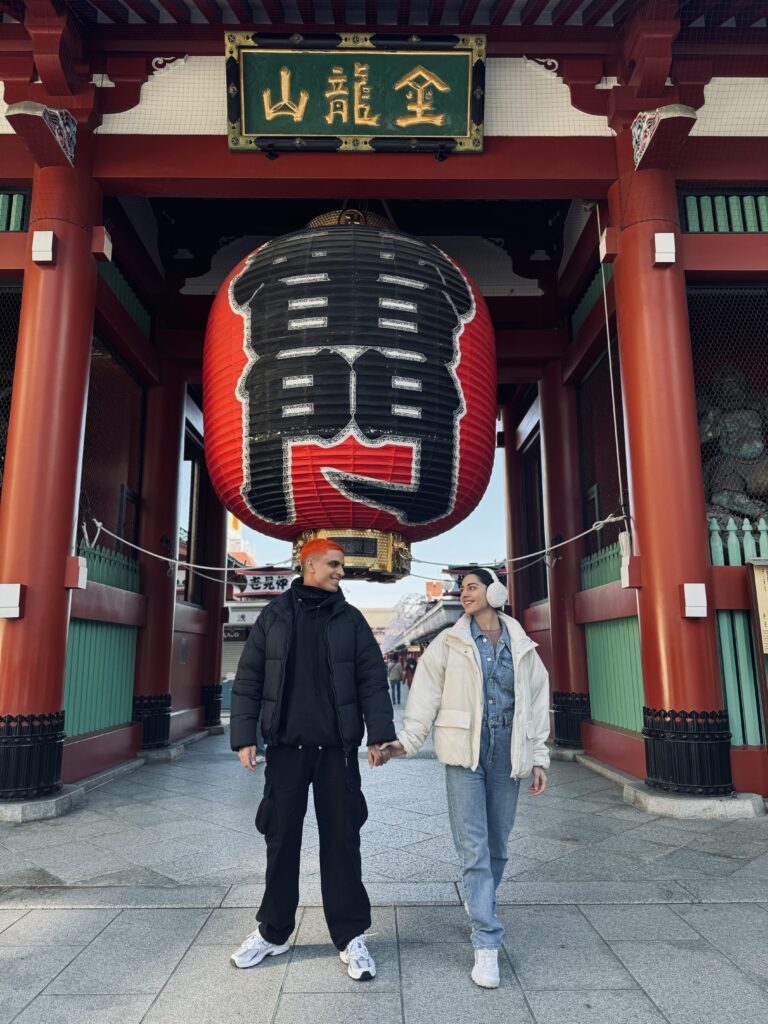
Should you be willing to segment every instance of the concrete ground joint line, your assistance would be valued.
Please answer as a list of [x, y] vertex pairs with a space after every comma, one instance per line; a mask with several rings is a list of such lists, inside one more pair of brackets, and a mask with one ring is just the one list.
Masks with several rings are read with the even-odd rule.
[[403, 984], [402, 963], [401, 948], [399, 934], [398, 908], [395, 904], [393, 907], [393, 913], [395, 933], [395, 939], [397, 951], [398, 976], [399, 980], [399, 990], [402, 1024], [406, 1024], [406, 1017], [404, 1001]]
[[504, 940], [501, 947], [508, 962], [514, 978], [517, 983], [525, 1004], [531, 1016], [532, 1021], [536, 1022], [537, 1018], [529, 1001], [528, 996], [517, 973], [511, 954]]
[[284, 989], [293, 960], [297, 944], [298, 937], [301, 929], [306, 911], [306, 907], [299, 907], [299, 911], [298, 921], [295, 928], [295, 937], [287, 954], [285, 970], [278, 989], [273, 1012], [270, 1018], [270, 1024], [275, 1024], [276, 1019], [279, 1011]]
[[213, 913], [213, 909], [210, 909], [205, 919], [196, 930], [192, 938], [182, 954], [177, 961], [166, 980], [153, 998], [150, 1005], [142, 1016], [139, 1024], [143, 1024], [149, 1014], [165, 990], [202, 930], [205, 926]]

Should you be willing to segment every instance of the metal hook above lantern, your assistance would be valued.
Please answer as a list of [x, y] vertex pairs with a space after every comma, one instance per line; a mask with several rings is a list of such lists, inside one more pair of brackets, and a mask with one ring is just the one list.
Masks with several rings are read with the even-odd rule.
[[462, 520], [477, 504], [489, 481], [495, 446], [496, 394], [496, 351], [491, 320], [482, 294], [459, 266], [435, 246], [393, 229], [383, 217], [346, 209], [316, 218], [307, 229], [271, 240], [240, 262], [221, 286], [211, 309], [206, 332], [203, 373], [206, 457], [212, 482], [226, 508], [258, 532], [294, 541], [294, 552], [311, 537], [331, 537], [345, 546], [347, 576], [385, 581], [408, 575], [411, 542], [439, 534]]

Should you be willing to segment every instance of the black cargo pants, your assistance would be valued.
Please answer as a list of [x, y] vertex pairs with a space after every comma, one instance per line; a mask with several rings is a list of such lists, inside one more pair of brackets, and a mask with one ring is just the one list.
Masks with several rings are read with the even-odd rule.
[[321, 889], [325, 916], [332, 941], [339, 950], [343, 950], [352, 938], [365, 932], [371, 925], [370, 902], [362, 880], [360, 845], [360, 830], [367, 818], [367, 807], [361, 789], [357, 750], [345, 754], [341, 748], [287, 747], [267, 747], [264, 794], [256, 815], [256, 828], [265, 836], [267, 847], [266, 889], [257, 916], [262, 937], [275, 944], [285, 944], [293, 930], [299, 898], [299, 876], [302, 835], [310, 783], [312, 788], [320, 842]]

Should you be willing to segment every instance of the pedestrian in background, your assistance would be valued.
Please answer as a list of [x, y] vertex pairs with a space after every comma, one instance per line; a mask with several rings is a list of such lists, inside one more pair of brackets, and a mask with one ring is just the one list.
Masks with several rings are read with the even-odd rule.
[[391, 699], [393, 705], [400, 705], [401, 699], [401, 684], [403, 677], [403, 668], [399, 656], [393, 656], [388, 671], [388, 678], [389, 682]]

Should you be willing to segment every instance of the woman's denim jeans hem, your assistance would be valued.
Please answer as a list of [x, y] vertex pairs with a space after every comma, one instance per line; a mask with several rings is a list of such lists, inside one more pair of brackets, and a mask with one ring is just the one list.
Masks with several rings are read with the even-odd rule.
[[499, 948], [504, 936], [504, 926], [496, 914], [496, 891], [502, 878], [507, 859], [507, 843], [515, 818], [520, 781], [511, 778], [511, 750], [512, 714], [484, 719], [481, 732], [480, 759], [476, 770], [449, 765], [445, 768], [450, 822], [454, 841], [460, 861], [466, 906], [472, 926], [471, 941], [475, 948]]

